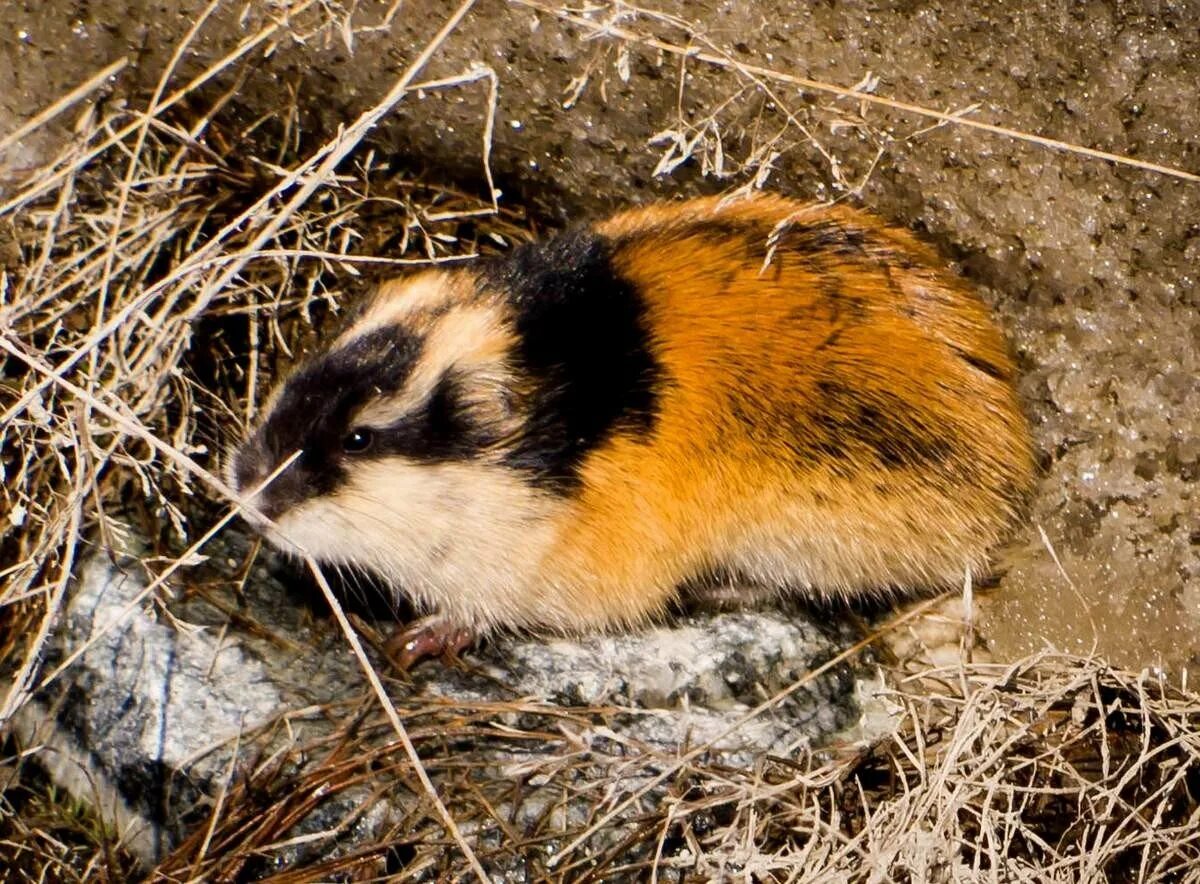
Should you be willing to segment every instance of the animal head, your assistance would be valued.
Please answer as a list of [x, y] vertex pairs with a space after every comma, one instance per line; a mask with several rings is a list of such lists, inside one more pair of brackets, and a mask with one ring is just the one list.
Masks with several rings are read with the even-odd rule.
[[[503, 306], [469, 271], [431, 272], [385, 284], [367, 306], [329, 346], [306, 361], [278, 386], [262, 411], [258, 425], [227, 463], [230, 483], [245, 495], [278, 473], [250, 502], [273, 523], [255, 525], [283, 549], [308, 552], [323, 560], [369, 567], [387, 578], [431, 579], [437, 560], [449, 560], [451, 551], [525, 525], [540, 507], [539, 496], [504, 460], [522, 434], [528, 396], [513, 360], [513, 332]], [[501, 549], [496, 551], [500, 564], [514, 552]]]

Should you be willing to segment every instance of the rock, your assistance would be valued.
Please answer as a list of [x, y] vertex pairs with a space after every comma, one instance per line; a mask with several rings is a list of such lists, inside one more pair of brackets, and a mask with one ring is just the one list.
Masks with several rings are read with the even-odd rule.
[[[290, 648], [236, 625], [220, 630], [218, 610], [197, 598], [164, 606], [147, 600], [136, 562], [115, 565], [104, 555], [86, 561], [58, 632], [55, 661], [84, 649], [77, 662], [19, 714], [16, 727], [27, 745], [47, 744], [55, 779], [90, 801], [95, 797], [137, 854], [147, 863], [158, 861], [207, 810], [234, 773], [248, 770], [265, 749], [253, 736], [290, 712], [366, 694], [362, 675], [333, 622], [316, 620], [280, 586], [264, 567], [257, 568], [236, 623], [261, 622], [296, 641]], [[743, 766], [762, 751], [787, 755], [826, 740], [860, 720], [854, 679], [844, 663], [806, 685], [763, 715], [734, 728], [749, 710], [836, 654], [836, 644], [812, 624], [777, 613], [742, 612], [689, 617], [676, 624], [618, 636], [592, 636], [577, 640], [499, 639], [471, 659], [477, 666], [459, 671], [432, 660], [415, 670], [413, 685], [396, 685], [395, 704], [504, 702], [515, 697], [568, 708], [609, 705], [620, 712], [582, 739], [626, 740], [673, 757], [685, 748], [715, 740], [712, 757]], [[322, 832], [356, 809], [365, 815], [351, 831], [309, 846], [312, 850], [371, 838], [399, 809], [353, 807], [376, 799], [366, 789], [341, 792], [296, 826], [296, 832]], [[498, 751], [492, 757], [497, 776], [516, 762], [526, 769], [562, 750], [549, 744], [514, 755]], [[290, 721], [291, 739], [312, 738], [335, 728], [329, 718], [301, 716]], [[564, 814], [583, 814], [591, 804], [582, 800]], [[536, 800], [520, 808], [526, 816], [538, 813]]]
[[285, 697], [270, 683], [263, 665], [234, 644], [220, 645], [211, 633], [164, 623], [131, 562], [125, 571], [98, 555], [84, 566], [57, 636], [60, 645], [48, 664], [83, 649], [82, 657], [51, 686], [49, 694], [22, 708], [16, 723], [27, 744], [47, 743], [55, 750], [42, 756], [53, 760], [55, 779], [85, 800], [93, 799], [92, 783], [103, 797], [100, 807], [115, 810], [117, 826], [137, 854], [148, 860], [159, 857], [202, 792], [216, 782], [228, 764], [228, 751], [220, 749], [279, 713]]

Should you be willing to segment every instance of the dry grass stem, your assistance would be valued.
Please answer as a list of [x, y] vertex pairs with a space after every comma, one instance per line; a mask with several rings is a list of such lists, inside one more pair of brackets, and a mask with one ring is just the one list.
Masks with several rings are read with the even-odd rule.
[[119, 58], [90, 77], [83, 83], [40, 112], [36, 114], [16, 129], [0, 139], [0, 154], [53, 119], [66, 111], [116, 77], [128, 64], [128, 58]]
[[[520, 869], [530, 880], [600, 880], [632, 874], [712, 880], [749, 875], [781, 880], [1109, 880], [1178, 881], [1199, 860], [1200, 698], [1143, 676], [1115, 671], [1094, 660], [1045, 655], [1014, 666], [971, 664], [914, 672], [883, 696], [901, 715], [897, 732], [872, 744], [850, 744], [789, 758], [766, 755], [748, 767], [728, 767], [717, 753], [690, 754], [685, 765], [650, 748], [610, 740], [620, 709], [569, 709], [532, 702], [448, 703], [412, 695], [397, 701], [397, 711], [424, 766], [460, 828], [471, 833], [480, 862], [490, 869]], [[470, 867], [430, 846], [431, 822], [403, 798], [424, 791], [385, 717], [374, 712], [313, 745], [296, 745], [229, 789], [226, 817], [217, 824], [201, 866], [193, 865], [201, 832], [158, 870], [167, 878], [184, 866], [207, 879], [227, 879], [260, 851], [283, 848], [277, 833], [315, 798], [353, 789], [394, 801], [394, 822], [381, 840], [309, 869], [309, 877], [288, 871], [277, 880], [309, 880], [353, 869], [454, 877]], [[282, 802], [264, 827], [262, 800]], [[324, 758], [297, 770], [286, 758]]]
[[427, 772], [398, 714], [373, 665], [367, 656], [357, 635], [317, 562], [312, 557], [306, 557], [306, 563], [318, 584], [377, 699], [402, 745], [422, 786], [451, 835], [459, 847], [476, 877], [485, 884], [490, 880], [471, 847], [462, 834], [453, 817], [446, 808]]

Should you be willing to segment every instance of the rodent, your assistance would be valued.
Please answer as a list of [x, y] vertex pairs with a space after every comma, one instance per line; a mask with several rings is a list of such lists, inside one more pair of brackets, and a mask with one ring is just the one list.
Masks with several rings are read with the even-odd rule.
[[725, 581], [769, 591], [844, 598], [947, 588], [986, 571], [990, 553], [1017, 518], [1035, 473], [1029, 428], [1014, 386], [1015, 367], [985, 305], [930, 247], [869, 213], [763, 195], [734, 201], [708, 197], [633, 209], [506, 253], [384, 282], [339, 335], [279, 384], [229, 466], [231, 482], [245, 494], [299, 449], [299, 458], [252, 502], [276, 524], [258, 526], [282, 549], [298, 544], [322, 561], [371, 571], [435, 618], [408, 636], [416, 657], [502, 628], [571, 631], [634, 626], [663, 612], [683, 586]]

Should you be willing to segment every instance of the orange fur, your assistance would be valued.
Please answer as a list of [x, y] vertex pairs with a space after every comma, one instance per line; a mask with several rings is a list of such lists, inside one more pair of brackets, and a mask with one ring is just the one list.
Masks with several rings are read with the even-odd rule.
[[[536, 488], [504, 463], [501, 444], [470, 461], [435, 467], [395, 457], [357, 469], [343, 490], [310, 500], [279, 519], [281, 545], [290, 537], [328, 560], [372, 566], [455, 625], [476, 628], [539, 626], [570, 630], [635, 624], [662, 611], [683, 583], [720, 568], [765, 589], [841, 596], [949, 586], [986, 569], [989, 552], [1003, 537], [1034, 477], [1029, 431], [1012, 383], [1014, 367], [984, 305], [932, 250], [907, 233], [865, 213], [764, 196], [728, 203], [712, 198], [627, 211], [592, 228], [611, 245], [613, 269], [639, 293], [662, 381], [653, 426], [648, 435], [613, 433], [584, 457], [579, 488], [564, 497]], [[516, 339], [508, 293], [489, 289], [478, 269], [463, 267], [386, 282], [358, 320], [332, 346], [345, 347], [361, 334], [396, 323], [420, 332], [426, 344], [405, 388], [365, 404], [357, 419], [382, 426], [419, 407], [444, 372], [454, 366], [476, 380], [463, 402], [505, 436], [523, 433], [525, 390], [509, 355]]]
[[[780, 198], [762, 197], [722, 207], [717, 198], [632, 211], [598, 225], [599, 233], [636, 239], [617, 266], [649, 299], [658, 355], [672, 380], [651, 446], [623, 437], [593, 455], [585, 467], [585, 490], [546, 563], [548, 592], [572, 591], [578, 626], [635, 622], [664, 608], [682, 580], [706, 567], [741, 562], [744, 576], [772, 585], [807, 583], [816, 593], [849, 595], [904, 586], [938, 588], [961, 581], [968, 567], [978, 575], [1014, 513], [1007, 489], [1025, 490], [1033, 479], [1033, 464], [1027, 426], [1009, 379], [1015, 370], [983, 303], [927, 248], [906, 232], [852, 209], [802, 206]], [[832, 370], [860, 392], [881, 390], [904, 402], [924, 422], [944, 429], [956, 447], [949, 463], [886, 471], [864, 462], [842, 476], [821, 456], [805, 469], [780, 449], [784, 434], [769, 435], [773, 413], [810, 420], [820, 406], [815, 384]], [[783, 220], [793, 215], [807, 222], [819, 217], [880, 233], [915, 265], [902, 272], [861, 256], [800, 256], [779, 248], [765, 270], [711, 241], [672, 240], [660, 231], [682, 217]], [[817, 285], [820, 274], [832, 275], [842, 292], [864, 300], [867, 320], [852, 325]], [[765, 435], [751, 440], [732, 411], [759, 415]], [[999, 369], [1001, 380], [983, 374], [954, 354], [955, 347]], [[756, 563], [754, 551], [782, 544], [794, 551]]]

